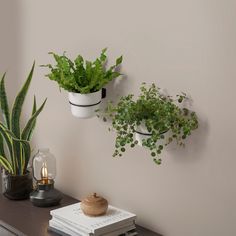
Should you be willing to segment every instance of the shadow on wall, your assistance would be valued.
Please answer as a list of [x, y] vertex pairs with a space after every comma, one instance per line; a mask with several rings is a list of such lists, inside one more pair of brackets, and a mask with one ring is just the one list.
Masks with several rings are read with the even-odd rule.
[[207, 119], [204, 118], [199, 116], [198, 114], [199, 128], [193, 131], [191, 136], [187, 137], [186, 141], [184, 142], [185, 144], [185, 148], [179, 147], [173, 142], [167, 149], [168, 152], [172, 153], [174, 157], [173, 159], [177, 162], [192, 162], [199, 161], [199, 158], [203, 156], [201, 153], [204, 150], [207, 143], [208, 129], [208, 123]]
[[20, 53], [21, 47], [20, 42], [21, 44], [20, 35], [21, 28], [20, 13], [20, 1], [8, 0], [2, 0], [0, 3], [0, 33], [1, 37], [0, 44], [0, 77], [5, 72], [7, 72], [6, 79], [6, 85], [10, 100], [9, 102], [12, 102], [13, 96], [16, 92], [18, 87], [19, 81], [18, 76], [19, 78], [20, 66]]
[[[108, 102], [111, 101], [115, 103], [117, 103], [120, 97], [127, 95], [127, 88], [130, 82], [131, 81], [127, 80], [127, 75], [123, 74], [122, 75], [108, 83], [108, 84], [106, 87], [107, 91], [107, 95], [102, 104], [101, 105], [101, 109], [104, 109], [107, 105]], [[121, 65], [118, 71], [118, 72], [123, 73], [122, 71], [122, 67]]]

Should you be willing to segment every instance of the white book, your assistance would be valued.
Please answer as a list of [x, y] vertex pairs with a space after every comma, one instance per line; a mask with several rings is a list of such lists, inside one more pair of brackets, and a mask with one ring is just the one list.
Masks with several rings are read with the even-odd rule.
[[80, 203], [76, 203], [71, 205], [54, 210], [50, 212], [52, 216], [56, 218], [81, 231], [88, 233], [88, 234], [101, 235], [105, 233], [116, 229], [128, 222], [132, 222], [136, 219], [136, 215], [134, 214], [120, 209], [109, 205], [106, 215], [94, 217], [86, 216], [82, 211], [80, 207]]
[[[79, 230], [79, 229], [72, 226], [63, 221], [60, 220], [54, 217], [49, 221], [49, 226], [52, 227], [56, 228], [64, 232], [72, 232], [72, 234], [70, 235], [78, 234], [82, 236], [96, 236], [96, 234], [91, 233], [87, 233], [82, 230]], [[135, 223], [133, 222], [131, 222], [131, 223], [123, 225], [116, 229], [112, 229], [112, 230], [108, 232], [108, 231], [104, 234], [101, 235], [113, 236], [115, 232], [116, 236], [117, 235], [124, 233], [128, 231], [136, 229]]]
[[[132, 226], [126, 227], [122, 229], [117, 230], [106, 234], [101, 235], [104, 236], [116, 236], [123, 235], [123, 234], [128, 236], [132, 236], [137, 235], [137, 232], [132, 231], [135, 230], [136, 227], [134, 225]], [[131, 231], [134, 233], [130, 234], [127, 232], [129, 232]]]
[[57, 233], [60, 233], [62, 235], [77, 236], [88, 236], [88, 234], [80, 233], [76, 233], [69, 229], [70, 228], [65, 227], [61, 224], [58, 224], [52, 220], [50, 220], [49, 223], [49, 229], [58, 232], [56, 231], [60, 231]]
[[[76, 233], [72, 230], [70, 228], [66, 227], [59, 222], [58, 224], [58, 222], [54, 220], [50, 220], [49, 223], [49, 229], [52, 230], [57, 231], [55, 232], [61, 233], [61, 235], [79, 236], [88, 236], [92, 234], [85, 234], [82, 232], [76, 232]], [[137, 232], [135, 232], [135, 225], [129, 225], [131, 226], [127, 226], [121, 229], [116, 230], [105, 234], [102, 234], [102, 236], [116, 236], [123, 235], [123, 234], [128, 236], [132, 236], [137, 235]]]
[[[59, 230], [59, 229], [52, 227], [48, 226], [48, 231], [50, 231], [54, 232], [58, 235], [65, 236], [72, 236], [70, 235], [69, 234]], [[76, 235], [79, 236], [81, 235]]]

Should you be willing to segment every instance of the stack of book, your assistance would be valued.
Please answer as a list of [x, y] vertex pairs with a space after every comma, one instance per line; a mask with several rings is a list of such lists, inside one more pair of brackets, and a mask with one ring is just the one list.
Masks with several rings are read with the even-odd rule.
[[85, 216], [81, 209], [80, 203], [76, 203], [71, 205], [54, 210], [51, 211], [52, 218], [49, 222], [49, 230], [53, 231], [63, 236], [132, 236], [137, 235], [135, 224], [136, 215], [132, 213], [125, 211], [109, 205], [106, 215], [95, 217]]

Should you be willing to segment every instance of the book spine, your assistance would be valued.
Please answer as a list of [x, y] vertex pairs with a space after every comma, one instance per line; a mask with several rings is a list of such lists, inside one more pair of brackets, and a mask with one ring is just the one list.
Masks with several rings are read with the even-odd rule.
[[120, 227], [124, 227], [124, 225], [129, 225], [133, 223], [134, 224], [135, 224], [136, 216], [135, 216], [133, 217], [132, 217], [128, 219], [118, 222], [113, 223], [106, 226], [104, 226], [100, 228], [95, 229], [93, 233], [97, 235], [100, 235], [105, 233], [106, 232], [113, 231], [111, 230], [122, 228]]
[[63, 221], [74, 227], [79, 229], [80, 230], [85, 231], [83, 232], [90, 234], [94, 232], [91, 232], [90, 228], [87, 227], [83, 225], [78, 223], [79, 222], [75, 223], [72, 221], [68, 219], [66, 219], [57, 215], [53, 215], [55, 214], [51, 215], [56, 219], [58, 219], [63, 222]]
[[70, 236], [70, 235], [58, 229], [51, 226], [49, 226], [48, 229], [49, 231], [54, 232], [59, 235], [62, 236]]
[[94, 234], [85, 232], [83, 230], [76, 228], [72, 225], [68, 224], [68, 223], [57, 218], [53, 217], [54, 218], [50, 221], [53, 221], [54, 224], [59, 225], [77, 234], [78, 234], [78, 233], [82, 235], [80, 236], [94, 236]]
[[136, 229], [135, 225], [130, 225], [130, 226], [122, 228], [119, 229], [105, 234], [101, 234], [104, 236], [114, 236], [121, 235], [125, 234], [125, 235], [127, 234], [128, 236], [128, 232], [132, 230], [135, 230]]
[[58, 222], [58, 224], [62, 225], [77, 233], [84, 233], [85, 235], [86, 236], [95, 236], [105, 235], [112, 232], [120, 230], [127, 229], [125, 232], [131, 227], [132, 229], [136, 228], [135, 225], [135, 221], [133, 220], [127, 222], [121, 225], [114, 227], [109, 227], [103, 228], [103, 230], [99, 232], [93, 233], [88, 233], [82, 229], [74, 226], [74, 224], [70, 224], [70, 222], [66, 220], [60, 218], [56, 216], [54, 216], [52, 220], [55, 222]]
[[61, 225], [56, 224], [50, 221], [49, 222], [49, 230], [53, 231], [63, 236], [83, 236], [83, 235], [76, 233], [73, 232], [67, 229]]

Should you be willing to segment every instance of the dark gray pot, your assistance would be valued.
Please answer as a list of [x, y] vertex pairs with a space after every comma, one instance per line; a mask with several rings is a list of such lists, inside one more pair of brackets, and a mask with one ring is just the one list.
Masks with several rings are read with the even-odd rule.
[[28, 172], [24, 175], [13, 175], [6, 173], [3, 170], [2, 175], [2, 192], [5, 197], [11, 200], [19, 200], [28, 199], [31, 191], [32, 191], [33, 187], [33, 183], [31, 174], [32, 173]]

